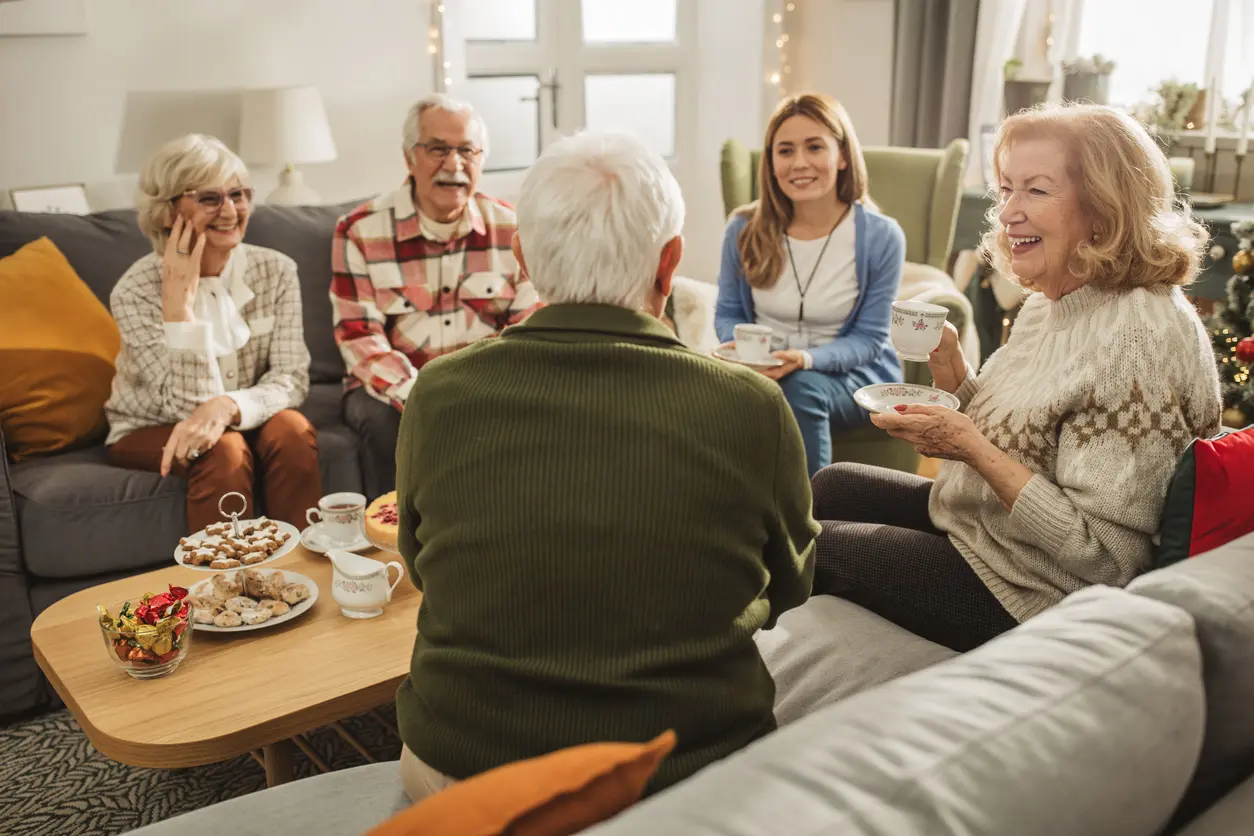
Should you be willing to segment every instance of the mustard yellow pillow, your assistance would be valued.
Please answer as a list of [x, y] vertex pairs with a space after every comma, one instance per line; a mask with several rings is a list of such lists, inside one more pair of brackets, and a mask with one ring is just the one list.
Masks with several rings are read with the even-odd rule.
[[455, 784], [418, 803], [371, 830], [367, 836], [569, 836], [613, 816], [637, 801], [656, 769], [677, 743], [673, 729], [646, 743], [595, 743], [564, 749], [551, 754], [506, 765]]
[[97, 434], [105, 426], [104, 404], [109, 395], [121, 337], [107, 309], [94, 295], [54, 244], [45, 236], [0, 260], [0, 395], [0, 423], [8, 453], [16, 460], [65, 449]]

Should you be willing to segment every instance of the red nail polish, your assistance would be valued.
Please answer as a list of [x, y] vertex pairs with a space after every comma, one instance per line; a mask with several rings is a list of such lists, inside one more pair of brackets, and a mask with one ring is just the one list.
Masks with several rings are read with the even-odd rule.
[[903, 413], [907, 410], [907, 406], [905, 405], [897, 405], [893, 407], [896, 412]]

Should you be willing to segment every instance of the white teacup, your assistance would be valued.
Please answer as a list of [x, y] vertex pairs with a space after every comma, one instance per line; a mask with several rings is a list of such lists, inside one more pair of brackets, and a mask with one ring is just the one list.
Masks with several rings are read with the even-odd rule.
[[311, 525], [320, 523], [321, 531], [327, 542], [333, 546], [351, 546], [361, 541], [365, 537], [364, 524], [364, 510], [367, 504], [365, 496], [351, 492], [340, 492], [327, 495], [320, 499], [317, 508], [307, 509], [307, 522]]
[[[333, 549], [326, 553], [333, 565], [332, 596], [340, 606], [342, 614], [350, 618], [367, 619], [381, 615], [385, 604], [389, 602], [405, 571], [403, 565], [396, 561], [385, 563], [346, 551]], [[394, 566], [398, 572], [397, 579], [389, 584], [388, 570]]]
[[737, 356], [742, 360], [752, 363], [759, 363], [768, 361], [771, 356], [771, 343], [772, 329], [768, 326], [751, 323], [742, 323], [734, 326], [734, 337]]
[[930, 354], [939, 345], [949, 309], [935, 304], [912, 301], [895, 301], [892, 306], [890, 337], [900, 359], [918, 362], [927, 362]]

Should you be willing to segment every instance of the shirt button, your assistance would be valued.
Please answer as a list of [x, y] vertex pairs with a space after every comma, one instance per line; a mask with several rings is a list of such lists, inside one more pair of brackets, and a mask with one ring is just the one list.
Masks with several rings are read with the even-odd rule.
[[451, 292], [451, 288], [448, 286], [444, 286], [442, 289], [444, 293], [448, 293]]
[[451, 326], [452, 322], [452, 320], [448, 318], [447, 317], [444, 321], [444, 325], [447, 326]]
[[234, 377], [234, 372], [228, 371], [225, 376], [229, 379], [233, 379]]

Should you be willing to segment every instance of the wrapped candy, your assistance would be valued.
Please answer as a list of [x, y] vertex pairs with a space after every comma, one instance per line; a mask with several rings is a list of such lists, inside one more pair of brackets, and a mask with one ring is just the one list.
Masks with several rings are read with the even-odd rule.
[[187, 589], [171, 585], [167, 592], [143, 595], [138, 604], [124, 603], [115, 618], [104, 606], [98, 606], [99, 620], [105, 639], [119, 660], [136, 667], [145, 667], [163, 663], [175, 658], [182, 650], [191, 609]]

